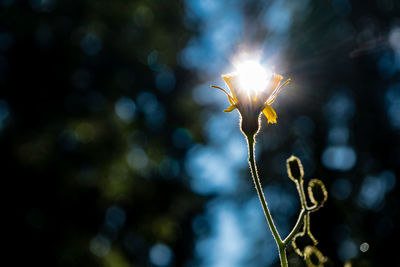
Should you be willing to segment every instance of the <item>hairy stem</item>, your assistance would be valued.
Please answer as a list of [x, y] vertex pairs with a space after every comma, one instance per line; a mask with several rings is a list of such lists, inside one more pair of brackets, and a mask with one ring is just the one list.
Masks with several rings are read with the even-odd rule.
[[262, 188], [260, 180], [258, 174], [255, 159], [255, 150], [254, 152], [255, 144], [254, 135], [250, 136], [247, 136], [247, 140], [249, 149], [249, 159], [248, 159], [251, 171], [252, 176], [264, 213], [271, 231], [278, 247], [281, 264], [282, 267], [286, 267], [288, 266], [286, 254], [286, 246], [283, 242], [277, 230], [269, 210]]
[[301, 178], [299, 182], [296, 182], [296, 187], [298, 191], [301, 203], [302, 209], [306, 211], [304, 221], [304, 225], [303, 232], [307, 232], [309, 229], [309, 219], [310, 215], [309, 214], [311, 210], [308, 207], [306, 198], [304, 190], [304, 180], [302, 179]]
[[308, 216], [308, 212], [306, 210], [302, 208], [297, 221], [293, 229], [290, 233], [285, 239], [283, 242], [285, 246], [286, 245], [292, 240], [292, 239], [299, 231], [302, 225], [304, 220], [304, 216]]
[[296, 187], [298, 191], [301, 203], [301, 205], [303, 209], [307, 209], [307, 203], [304, 190], [304, 183], [303, 179], [300, 179], [300, 181], [296, 181]]
[[288, 267], [288, 264], [286, 252], [286, 246], [282, 244], [282, 245], [279, 246], [279, 253], [281, 264], [282, 267]]

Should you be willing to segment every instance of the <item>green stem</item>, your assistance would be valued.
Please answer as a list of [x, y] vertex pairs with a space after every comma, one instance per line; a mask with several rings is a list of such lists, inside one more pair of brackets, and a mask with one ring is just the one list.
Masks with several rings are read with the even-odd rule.
[[279, 248], [279, 253], [281, 264], [282, 267], [288, 267], [288, 264], [286, 252], [286, 246], [284, 245], [280, 245]]
[[286, 246], [288, 244], [299, 231], [304, 221], [304, 230], [302, 231], [306, 232], [308, 230], [309, 224], [309, 216], [310, 210], [307, 205], [304, 189], [304, 183], [303, 179], [300, 179], [300, 181], [296, 181], [296, 187], [300, 198], [301, 204], [301, 211], [299, 215], [298, 219], [293, 229], [283, 242]]
[[292, 239], [299, 231], [302, 225], [304, 218], [305, 215], [308, 216], [308, 212], [304, 209], [302, 209], [300, 213], [297, 221], [296, 224], [290, 234], [286, 237], [284, 241], [283, 240], [284, 245], [287, 245]]
[[[296, 182], [296, 187], [299, 194], [300, 199], [302, 208], [302, 210], [305, 210], [306, 212], [303, 216], [305, 215], [304, 222], [304, 230], [302, 231], [306, 232], [308, 230], [309, 226], [309, 210], [304, 190], [304, 180], [301, 178], [299, 182]], [[299, 217], [300, 219], [300, 214]], [[297, 224], [296, 225], [297, 227]]]
[[286, 267], [288, 266], [286, 254], [286, 247], [281, 238], [277, 230], [269, 210], [267, 205], [258, 174], [256, 166], [255, 157], [254, 155], [255, 153], [254, 149], [255, 145], [254, 135], [252, 136], [247, 136], [247, 140], [249, 149], [249, 159], [248, 159], [251, 171], [252, 176], [263, 210], [269, 226], [277, 245], [279, 249], [279, 254], [282, 267]]
[[304, 225], [303, 232], [306, 233], [310, 231], [310, 218], [309, 211], [308, 211], [305, 217], [304, 221]]
[[303, 179], [300, 179], [300, 182], [296, 181], [296, 187], [298, 191], [300, 198], [302, 208], [307, 210], [307, 203], [304, 190], [304, 183]]

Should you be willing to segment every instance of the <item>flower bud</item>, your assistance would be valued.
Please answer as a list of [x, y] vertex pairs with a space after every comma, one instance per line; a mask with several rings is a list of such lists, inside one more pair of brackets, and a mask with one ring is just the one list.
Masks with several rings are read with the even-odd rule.
[[292, 246], [294, 250], [299, 256], [303, 257], [304, 255], [304, 251], [307, 246], [315, 246], [319, 243], [318, 242], [311, 233], [312, 232], [303, 233], [305, 232], [300, 232], [295, 235], [292, 241]]
[[328, 197], [328, 194], [324, 184], [321, 180], [317, 179], [314, 179], [309, 182], [308, 189], [308, 191], [309, 197], [312, 203], [318, 207], [321, 207], [326, 201]]
[[307, 246], [304, 251], [304, 256], [306, 263], [308, 267], [324, 267], [324, 265], [327, 261], [327, 258], [314, 246]]
[[294, 182], [299, 181], [303, 178], [304, 174], [304, 172], [302, 164], [299, 158], [295, 156], [292, 155], [290, 158], [288, 158], [286, 163], [287, 167], [287, 172], [290, 179], [294, 181]]
[[241, 129], [245, 136], [255, 136], [258, 132], [260, 128], [260, 114], [255, 115], [253, 114], [242, 114], [241, 112], [241, 121], [240, 123]]

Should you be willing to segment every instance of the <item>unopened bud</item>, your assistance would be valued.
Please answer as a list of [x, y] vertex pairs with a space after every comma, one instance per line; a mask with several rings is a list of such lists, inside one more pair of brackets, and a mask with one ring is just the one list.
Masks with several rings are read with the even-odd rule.
[[328, 194], [324, 184], [321, 180], [317, 179], [314, 179], [309, 182], [308, 189], [308, 191], [309, 197], [312, 203], [319, 207], [321, 207], [326, 201], [328, 197]]
[[304, 251], [304, 256], [306, 263], [308, 267], [324, 267], [324, 265], [327, 261], [328, 259], [314, 246], [307, 246]]
[[292, 246], [294, 250], [299, 256], [303, 257], [304, 255], [304, 251], [307, 246], [315, 246], [319, 243], [318, 242], [311, 233], [312, 232], [305, 232], [307, 233], [301, 232], [295, 235], [292, 241]]
[[287, 159], [286, 166], [287, 164], [287, 170], [289, 178], [296, 182], [296, 180], [299, 181], [303, 178], [304, 174], [304, 172], [302, 164], [299, 158], [295, 156], [292, 155], [291, 157]]

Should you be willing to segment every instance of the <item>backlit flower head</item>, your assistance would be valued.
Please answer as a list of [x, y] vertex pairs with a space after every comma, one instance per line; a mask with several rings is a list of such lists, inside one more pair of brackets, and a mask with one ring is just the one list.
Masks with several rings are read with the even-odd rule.
[[226, 94], [231, 105], [223, 112], [230, 112], [236, 109], [238, 110], [241, 116], [241, 129], [246, 136], [255, 135], [259, 129], [259, 117], [262, 112], [266, 117], [269, 123], [277, 123], [277, 114], [271, 106], [281, 89], [290, 82], [290, 79], [281, 84], [283, 78], [281, 75], [273, 73], [269, 73], [258, 63], [254, 61], [247, 61], [237, 67], [237, 72], [221, 75], [230, 90], [230, 94], [225, 89], [212, 85], [211, 87], [222, 90]]

